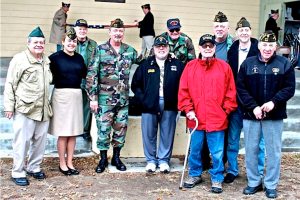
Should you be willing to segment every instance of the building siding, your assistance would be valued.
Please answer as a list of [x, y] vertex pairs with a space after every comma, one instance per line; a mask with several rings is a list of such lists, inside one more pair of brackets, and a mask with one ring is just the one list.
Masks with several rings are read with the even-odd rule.
[[[166, 30], [166, 22], [168, 18], [178, 17], [181, 21], [182, 27], [182, 31], [191, 37], [195, 46], [197, 46], [199, 37], [205, 33], [212, 33], [212, 22], [216, 13], [220, 11], [224, 12], [227, 16], [229, 20], [231, 29], [229, 33], [234, 34], [236, 23], [242, 16], [246, 17], [250, 22], [252, 27], [254, 37], [259, 36], [259, 28], [260, 0], [254, 0], [250, 1], [246, 0], [178, 0], [169, 0], [164, 1], [154, 0], [143, 1], [137, 0], [126, 0], [126, 3], [110, 3], [96, 2], [92, 0], [70, 0], [71, 6], [68, 15], [67, 23], [73, 23], [79, 18], [83, 18], [87, 20], [89, 24], [108, 24], [113, 19], [120, 18], [127, 24], [132, 24], [135, 19], [141, 20], [144, 15], [140, 6], [146, 3], [150, 3], [155, 17], [155, 28], [156, 34], [160, 34]], [[36, 25], [40, 26], [44, 33], [47, 41], [46, 52], [48, 54], [55, 51], [55, 45], [48, 43], [52, 21], [54, 14], [61, 6], [61, 0], [1, 0], [1, 57], [10, 57], [25, 48], [27, 35]], [[139, 39], [139, 29], [135, 28], [126, 29], [125, 38], [125, 42], [129, 43], [139, 51], [141, 46], [141, 39]], [[106, 41], [108, 38], [107, 30], [89, 29], [89, 36], [100, 43]]]

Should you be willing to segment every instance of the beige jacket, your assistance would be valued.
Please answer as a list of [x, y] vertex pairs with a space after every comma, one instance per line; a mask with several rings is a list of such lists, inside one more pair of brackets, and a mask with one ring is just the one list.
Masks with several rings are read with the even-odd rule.
[[64, 12], [62, 8], [55, 13], [52, 24], [52, 28], [51, 29], [49, 42], [51, 43], [58, 44], [62, 44], [62, 37], [66, 31], [66, 26], [65, 26], [67, 18], [67, 14]]
[[49, 68], [50, 61], [47, 56], [43, 55], [43, 62], [39, 63], [33, 56], [28, 49], [20, 53], [16, 54], [10, 62], [5, 85], [4, 94], [4, 111], [18, 112], [22, 113], [29, 118], [34, 120], [41, 121], [47, 121], [52, 115], [52, 111], [51, 107], [49, 103], [49, 85], [52, 81], [52, 76], [51, 72]]

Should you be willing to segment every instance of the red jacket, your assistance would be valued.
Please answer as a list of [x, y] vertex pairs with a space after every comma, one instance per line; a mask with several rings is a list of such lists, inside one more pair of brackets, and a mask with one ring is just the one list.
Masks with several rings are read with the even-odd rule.
[[[196, 114], [199, 124], [197, 130], [202, 130], [209, 132], [225, 130], [228, 126], [228, 121], [227, 116], [237, 108], [236, 95], [236, 89], [234, 79], [231, 68], [225, 61], [215, 58], [214, 58], [209, 61], [199, 59], [195, 59], [187, 63], [180, 80], [178, 96], [178, 109], [187, 113], [193, 110]], [[188, 128], [194, 128], [196, 122], [187, 119]]]

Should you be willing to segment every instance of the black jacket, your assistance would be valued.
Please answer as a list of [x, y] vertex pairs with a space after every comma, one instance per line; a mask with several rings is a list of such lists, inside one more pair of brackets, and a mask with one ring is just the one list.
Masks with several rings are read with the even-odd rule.
[[140, 33], [139, 35], [141, 39], [144, 36], [151, 36], [155, 37], [154, 24], [154, 18], [153, 14], [149, 11], [145, 16], [142, 21], [139, 22], [138, 26], [140, 29]]
[[294, 70], [290, 62], [287, 58], [280, 56], [274, 54], [268, 63], [262, 62], [260, 58], [260, 54], [258, 54], [245, 60], [242, 64], [238, 74], [237, 87], [238, 97], [244, 111], [244, 119], [256, 120], [253, 111], [255, 107], [260, 106], [267, 102], [272, 101], [275, 106], [273, 110], [268, 113], [264, 119], [271, 120], [277, 120], [287, 118], [286, 109], [286, 104], [289, 99], [294, 96], [295, 90], [295, 75]]
[[[237, 78], [239, 61], [238, 59], [239, 57], [239, 40], [236, 40], [232, 45], [229, 50], [227, 55], [228, 63], [230, 66], [232, 70], [234, 76], [235, 82]], [[256, 56], [259, 52], [258, 47], [258, 40], [254, 38], [251, 38], [251, 45], [249, 51], [247, 55], [247, 58], [252, 56]]]
[[[135, 72], [132, 80], [131, 87], [136, 99], [141, 103], [142, 111], [144, 113], [148, 113], [157, 114], [159, 111], [159, 98], [160, 76], [160, 69], [157, 63], [156, 64], [155, 56], [151, 56], [142, 62]], [[180, 78], [184, 68], [182, 62], [177, 59], [169, 57], [165, 62], [164, 71], [164, 81], [163, 85], [164, 101], [164, 110], [177, 111], [178, 94], [178, 90]]]

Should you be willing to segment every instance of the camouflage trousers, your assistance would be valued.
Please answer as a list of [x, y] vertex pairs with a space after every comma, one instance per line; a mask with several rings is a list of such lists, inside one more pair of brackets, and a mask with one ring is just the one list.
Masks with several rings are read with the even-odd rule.
[[[98, 132], [97, 146], [99, 150], [108, 150], [111, 142], [113, 147], [123, 147], [125, 142], [125, 138], [127, 130], [128, 122], [128, 105], [126, 106], [122, 106], [118, 104], [114, 106], [102, 105], [100, 105], [100, 109], [96, 117], [97, 126]], [[111, 138], [111, 134], [113, 128], [112, 140]]]

